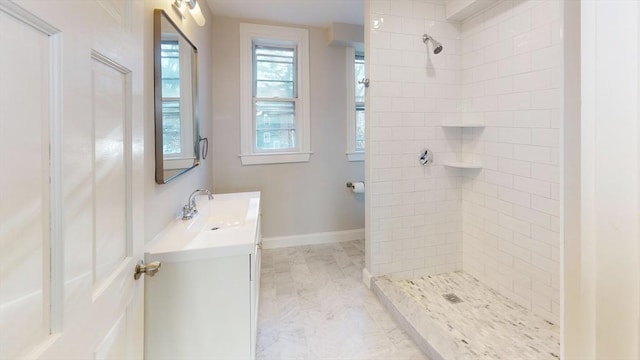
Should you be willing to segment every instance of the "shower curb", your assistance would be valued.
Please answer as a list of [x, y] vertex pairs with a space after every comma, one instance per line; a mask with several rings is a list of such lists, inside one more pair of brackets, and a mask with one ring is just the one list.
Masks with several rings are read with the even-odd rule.
[[429, 360], [446, 360], [413, 325], [407, 318], [391, 301], [380, 287], [378, 284], [379, 279], [375, 277], [371, 279], [371, 289], [382, 304], [403, 331], [404, 330], [424, 354], [428, 356]]
[[[371, 284], [371, 289], [396, 322], [409, 336], [430, 360], [445, 360], [472, 359], [475, 357], [466, 349], [459, 346], [447, 336], [447, 332], [435, 320], [431, 319], [417, 303], [410, 301], [405, 303], [406, 309], [401, 309], [392, 302], [379, 283], [389, 280], [382, 278], [373, 278]], [[407, 315], [408, 311], [413, 314], [413, 318]], [[387, 287], [386, 291], [391, 291]]]

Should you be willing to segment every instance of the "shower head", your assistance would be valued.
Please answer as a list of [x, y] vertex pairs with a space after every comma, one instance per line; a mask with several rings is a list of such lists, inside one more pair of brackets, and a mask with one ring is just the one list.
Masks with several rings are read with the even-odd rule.
[[433, 50], [434, 54], [439, 54], [443, 49], [443, 47], [441, 43], [437, 41], [432, 37], [426, 34], [424, 34], [423, 37], [423, 41], [426, 45], [429, 41], [431, 42], [433, 46]]
[[443, 49], [443, 45], [436, 41], [433, 41], [434, 45], [434, 54], [439, 54]]

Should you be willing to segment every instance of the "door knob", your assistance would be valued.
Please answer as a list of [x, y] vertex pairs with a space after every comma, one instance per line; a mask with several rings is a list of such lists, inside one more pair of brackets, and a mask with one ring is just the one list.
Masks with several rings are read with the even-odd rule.
[[161, 264], [159, 261], [155, 261], [148, 264], [145, 264], [143, 260], [140, 260], [138, 264], [136, 264], [134, 275], [134, 279], [137, 280], [140, 278], [143, 273], [151, 277], [152, 277], [160, 270]]

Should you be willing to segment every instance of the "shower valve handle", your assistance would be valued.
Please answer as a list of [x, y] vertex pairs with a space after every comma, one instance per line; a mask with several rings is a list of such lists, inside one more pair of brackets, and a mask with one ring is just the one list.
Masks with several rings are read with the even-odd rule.
[[420, 152], [420, 156], [419, 160], [420, 162], [423, 166], [427, 166], [433, 163], [434, 159], [433, 152], [429, 149], [424, 149]]
[[370, 85], [370, 80], [368, 78], [364, 78], [360, 80], [359, 79], [358, 84], [361, 84], [365, 86], [365, 88], [368, 88]]

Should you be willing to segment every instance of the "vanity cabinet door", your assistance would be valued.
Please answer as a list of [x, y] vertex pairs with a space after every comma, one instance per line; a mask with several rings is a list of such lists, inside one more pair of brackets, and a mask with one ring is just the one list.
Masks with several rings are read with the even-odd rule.
[[[251, 357], [250, 325], [252, 321], [250, 309], [251, 301], [249, 254], [193, 261], [177, 262], [163, 262], [161, 271], [158, 275], [148, 279], [145, 288], [146, 301], [145, 324], [145, 359], [247, 359]], [[147, 261], [154, 260], [148, 257]]]

